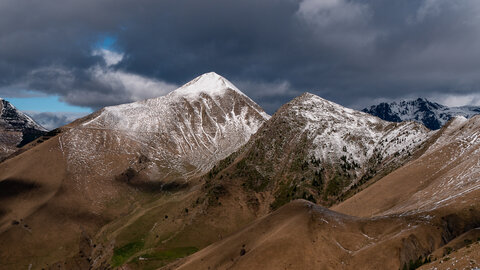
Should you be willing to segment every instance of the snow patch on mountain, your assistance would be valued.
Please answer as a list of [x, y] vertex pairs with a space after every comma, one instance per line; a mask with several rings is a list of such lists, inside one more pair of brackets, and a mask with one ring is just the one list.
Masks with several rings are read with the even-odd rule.
[[407, 214], [428, 211], [454, 203], [464, 203], [456, 200], [480, 190], [480, 116], [475, 116], [468, 120], [464, 117], [460, 116], [453, 119], [441, 130], [438, 138], [417, 161], [410, 166], [422, 166], [424, 175], [421, 177], [425, 183], [429, 183], [425, 188], [417, 192], [407, 201], [401, 203], [383, 214], [403, 213]]
[[413, 122], [391, 123], [365, 113], [346, 108], [312, 94], [307, 93], [290, 103], [289, 111], [294, 112], [293, 118], [304, 119], [305, 123], [302, 133], [306, 133], [312, 142], [310, 153], [316, 158], [325, 162], [333, 163], [341, 159], [353, 165], [358, 176], [363, 175], [370, 162], [379, 162], [388, 163], [410, 155], [433, 133], [420, 124]]

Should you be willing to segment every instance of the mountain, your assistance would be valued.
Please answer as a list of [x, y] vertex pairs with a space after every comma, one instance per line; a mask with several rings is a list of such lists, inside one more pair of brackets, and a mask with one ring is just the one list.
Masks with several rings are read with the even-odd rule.
[[[95, 237], [101, 228], [131, 214], [137, 218], [168, 205], [169, 221], [188, 207], [197, 191], [195, 177], [207, 172], [218, 161], [226, 157], [243, 145], [269, 117], [259, 106], [241, 92], [229, 81], [215, 73], [206, 73], [165, 96], [124, 105], [107, 107], [50, 133], [47, 137], [35, 140], [29, 149], [0, 164], [0, 242], [10, 247], [0, 251], [0, 260], [6, 268], [23, 268], [32, 263], [34, 269], [48, 268], [56, 262], [69, 269], [92, 264], [85, 259], [85, 248], [94, 248], [84, 244], [83, 239], [88, 239], [88, 243], [99, 240]], [[100, 268], [110, 264], [111, 254], [103, 259], [96, 260]], [[123, 243], [115, 232], [102, 240], [112, 238], [118, 244]], [[105, 246], [98, 245], [95, 250], [108, 251], [111, 243], [107, 241]], [[136, 228], [136, 234], [146, 232]]]
[[0, 164], [0, 243], [9, 248], [0, 249], [0, 269], [178, 269], [324, 269], [411, 269], [427, 262], [445, 247], [456, 247], [476, 235], [475, 228], [480, 227], [480, 205], [478, 201], [478, 116], [467, 119], [455, 118], [438, 131], [431, 131], [421, 124], [412, 121], [397, 123], [388, 122], [366, 113], [348, 109], [307, 92], [286, 104], [271, 117], [227, 80], [214, 73], [207, 73], [163, 97], [103, 109], [43, 136], [26, 146], [20, 153]]
[[[230, 156], [216, 164], [203, 179], [204, 183], [198, 196], [188, 208], [188, 220], [172, 241], [175, 245], [201, 247], [209, 242], [218, 241], [186, 259], [186, 265], [181, 262], [170, 265], [166, 269], [186, 268], [235, 269], [237, 260], [243, 260], [244, 264], [237, 269], [252, 269], [263, 267], [269, 269], [292, 268], [290, 263], [315, 258], [318, 263], [311, 261], [299, 265], [297, 269], [314, 268], [320, 264], [335, 268], [322, 259], [334, 256], [345, 257], [344, 251], [334, 255], [339, 250], [334, 241], [355, 227], [354, 240], [351, 244], [360, 239], [367, 239], [363, 244], [368, 246], [372, 242], [362, 235], [364, 228], [369, 221], [333, 213], [328, 217], [323, 216], [313, 219], [310, 214], [312, 203], [302, 202], [306, 207], [297, 207], [296, 199], [304, 198], [322, 205], [331, 205], [347, 198], [396, 168], [414, 159], [424, 151], [424, 143], [433, 133], [420, 124], [413, 122], [391, 123], [365, 113], [348, 109], [307, 92], [284, 105], [253, 135], [248, 143]], [[126, 267], [141, 269], [159, 261], [160, 255], [170, 244], [160, 244], [132, 253]], [[383, 228], [391, 228], [391, 233], [382, 236], [379, 242], [395, 236], [398, 241], [391, 250], [396, 250], [404, 234], [396, 234], [407, 227], [408, 223], [392, 218], [386, 227], [387, 222], [379, 222], [374, 226], [378, 232]], [[319, 229], [304, 226], [323, 219], [330, 224]], [[398, 265], [412, 255], [402, 259], [394, 257], [393, 265]], [[342, 226], [348, 220], [355, 220], [346, 229]], [[130, 237], [128, 243], [135, 243], [139, 238]], [[248, 254], [251, 250], [258, 254], [251, 258]], [[161, 239], [163, 234], [157, 231], [158, 224], [154, 229]], [[318, 212], [330, 212], [317, 206]], [[303, 258], [293, 257], [286, 254], [297, 254]], [[333, 249], [322, 257], [328, 247]], [[153, 238], [153, 233], [148, 233], [147, 239]], [[150, 226], [154, 226], [155, 221], [150, 221]], [[367, 260], [379, 254], [372, 254]], [[279, 265], [284, 260], [289, 263]]]
[[[15, 220], [20, 224], [10, 225], [10, 230], [0, 235], [0, 241], [13, 245], [0, 259], [15, 262], [17, 266], [28, 266], [27, 262], [14, 254], [36, 255], [35, 265], [41, 267], [52, 264], [74, 269], [78, 264], [100, 270], [106, 265], [136, 269], [160, 267], [177, 258], [185, 256], [238, 231], [249, 224], [296, 198], [306, 197], [326, 205], [334, 203], [348, 193], [374, 181], [377, 175], [385, 174], [416, 156], [422, 144], [430, 134], [426, 128], [414, 122], [390, 123], [364, 113], [350, 110], [310, 94], [304, 94], [284, 106], [270, 119], [243, 95], [224, 80], [212, 80], [222, 85], [228, 85], [227, 90], [199, 92], [184, 90], [195, 84], [203, 85], [209, 76], [199, 78], [163, 98], [104, 109], [63, 128], [61, 133], [30, 150], [55, 152], [50, 161], [43, 157], [42, 162], [57, 164], [60, 168], [50, 168], [44, 179], [38, 179], [32, 190], [53, 186], [51, 192], [32, 193], [48, 203], [25, 218], [10, 216], [7, 220]], [[206, 151], [204, 145], [222, 144], [221, 136], [214, 140], [204, 134], [205, 126], [189, 126], [192, 122], [183, 118], [200, 119], [199, 115], [219, 117], [225, 111], [230, 120], [225, 122], [238, 129], [225, 133], [229, 128], [222, 128], [214, 134], [221, 134], [237, 147], [215, 162], [215, 153], [223, 153], [219, 150]], [[28, 235], [30, 246], [42, 247], [41, 251], [16, 248], [14, 240]], [[167, 125], [170, 132], [148, 132], [158, 125]], [[29, 158], [36, 159], [25, 152], [22, 161], [31, 173]], [[67, 244], [74, 248], [53, 252], [56, 247]], [[237, 144], [238, 134], [253, 134], [241, 140], [244, 144]], [[159, 124], [151, 124], [152, 119], [158, 119], [156, 108], [163, 119]], [[18, 160], [13, 159], [7, 163], [18, 171]], [[13, 174], [17, 178], [32, 180], [32, 175]], [[33, 237], [21, 227], [25, 224], [32, 229]], [[256, 131], [237, 123], [255, 124]], [[222, 106], [215, 106], [207, 102], [212, 97]], [[20, 213], [20, 204], [17, 209], [4, 211], [8, 213]], [[55, 228], [62, 232], [62, 238], [54, 234]], [[172, 110], [166, 108], [170, 101], [175, 105]], [[211, 113], [211, 108], [219, 108], [216, 114]], [[53, 177], [53, 173], [63, 172], [63, 175]], [[221, 126], [223, 122], [217, 119], [218, 124], [210, 126]], [[195, 123], [209, 123], [206, 119]], [[200, 130], [200, 132], [188, 132], [184, 130]], [[46, 244], [39, 239], [50, 239]], [[203, 151], [202, 157], [198, 157], [198, 151]], [[209, 78], [204, 84], [212, 85]], [[188, 134], [201, 134], [189, 138]], [[248, 118], [249, 114], [260, 118]], [[7, 171], [3, 177], [12, 175]]]
[[408, 121], [416, 121], [424, 124], [428, 128], [432, 130], [440, 129], [448, 120], [455, 116], [462, 116], [469, 118], [476, 114], [480, 114], [480, 107], [469, 106], [455, 107], [448, 107], [428, 100], [423, 98], [419, 98], [415, 100], [387, 103], [381, 103], [362, 110], [363, 111], [378, 117], [387, 121], [395, 122]]
[[5, 157], [11, 154], [24, 145], [45, 134], [46, 130], [29, 117], [17, 109], [9, 102], [3, 99], [0, 99], [0, 159]]
[[227, 179], [241, 183], [250, 192], [271, 192], [273, 197], [268, 199], [274, 209], [293, 199], [300, 198], [307, 199], [325, 205], [330, 205], [350, 195], [367, 182], [375, 181], [374, 178], [387, 173], [411, 159], [422, 147], [422, 143], [432, 134], [423, 125], [413, 122], [391, 123], [365, 113], [346, 108], [306, 92], [283, 106], [263, 125], [246, 146], [217, 166], [209, 173], [210, 181], [219, 185]]
[[468, 269], [478, 267], [479, 247], [480, 207], [478, 201], [480, 190], [478, 180], [480, 176], [480, 116], [475, 116], [468, 120], [463, 117], [454, 117], [439, 131], [431, 133], [418, 157], [405, 164], [345, 201], [329, 209], [324, 208], [304, 200], [291, 201], [273, 212], [257, 219], [235, 233], [210, 245], [196, 253], [167, 266], [161, 269], [346, 269], [417, 269], [449, 269], [461, 267]]
[[[108, 152], [114, 151], [115, 156], [121, 156], [132, 165], [127, 169], [132, 169], [134, 164], [142, 163], [142, 171], [159, 181], [186, 179], [206, 172], [218, 161], [226, 157], [248, 141], [250, 137], [269, 117], [262, 109], [227, 80], [215, 73], [206, 73], [165, 96], [133, 103], [105, 108], [91, 116], [89, 120], [78, 124], [71, 130], [62, 135], [61, 148], [69, 164], [75, 164], [75, 171], [85, 170], [85, 173], [99, 175], [110, 175], [118, 173], [118, 164], [109, 162]], [[94, 166], [103, 162], [103, 167]]]
[[366, 216], [391, 214], [427, 212], [442, 206], [447, 206], [453, 204], [463, 205], [476, 201], [475, 196], [480, 190], [479, 182], [480, 172], [479, 166], [480, 162], [480, 116], [475, 116], [468, 120], [460, 116], [452, 119], [430, 139], [429, 146], [423, 155], [414, 161], [398, 169], [353, 197], [332, 209], [348, 214], [354, 214], [358, 216]]

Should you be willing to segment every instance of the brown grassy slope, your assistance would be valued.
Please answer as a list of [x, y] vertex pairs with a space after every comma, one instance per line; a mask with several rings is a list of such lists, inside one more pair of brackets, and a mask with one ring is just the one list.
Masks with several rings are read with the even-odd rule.
[[425, 270], [441, 270], [462, 269], [467, 270], [476, 269], [480, 268], [480, 241], [475, 240], [469, 244], [465, 245], [461, 248], [457, 250], [454, 250], [450, 253], [442, 257], [440, 257], [436, 260], [421, 267], [418, 269]]
[[[27, 154], [17, 156], [2, 163], [0, 171], [0, 184], [1, 192], [0, 199], [2, 203], [0, 207], [4, 213], [0, 218], [0, 233], [10, 226], [12, 221], [22, 219], [35, 211], [57, 193], [66, 174], [65, 167], [62, 155], [58, 148], [58, 141], [53, 140], [47, 142], [32, 150]], [[42, 155], [42, 153], [48, 153], [48, 155]]]
[[[60, 146], [64, 133], [41, 143], [0, 164], [1, 207], [0, 212], [0, 242], [9, 249], [0, 249], [0, 269], [9, 269], [28, 268], [31, 263], [33, 269], [48, 268], [54, 263], [79, 255], [85, 238], [92, 243], [97, 240], [96, 235], [101, 228], [122, 216], [134, 212], [141, 212], [145, 205], [153, 201], [159, 206], [166, 204], [163, 199], [170, 192], [181, 192], [190, 186], [187, 184], [162, 186], [141, 172], [145, 165], [138, 162], [130, 163], [134, 156], [118, 155], [107, 150], [95, 153], [109, 163], [98, 163], [96, 170], [100, 170], [108, 164], [115, 168], [107, 175], [98, 175], [91, 172], [88, 167], [77, 166], [72, 169], [68, 159], [68, 150]], [[184, 202], [180, 202], [167, 211], [176, 212], [172, 217], [178, 216], [191, 203], [191, 199]], [[82, 269], [90, 265], [88, 256], [82, 255], [82, 263], [74, 262], [75, 268], [66, 265], [66, 269]], [[121, 177], [127, 167], [137, 172], [126, 180]], [[112, 237], [101, 243], [107, 246], [114, 244], [116, 239]], [[106, 257], [101, 259], [108, 265], [111, 259]], [[136, 227], [135, 230], [150, 230], [151, 228]], [[101, 256], [109, 251], [96, 250]], [[181, 219], [177, 218], [176, 223], [181, 225]], [[163, 212], [157, 215], [163, 218]], [[125, 244], [120, 241], [119, 245]]]
[[[445, 239], [451, 238], [455, 233], [450, 232], [443, 211], [437, 214], [444, 217], [430, 219], [419, 215], [405, 216], [389, 216], [373, 218], [360, 218], [344, 215], [303, 200], [297, 200], [262, 218], [258, 219], [237, 233], [163, 269], [398, 269], [420, 257], [425, 257], [444, 244]], [[457, 217], [456, 221], [465, 223], [457, 229], [466, 230], [480, 221], [480, 213], [477, 206], [473, 214], [467, 214], [463, 217]]]
[[[1, 218], [0, 242], [6, 247], [0, 251], [1, 268], [8, 269], [27, 267], [31, 263], [35, 268], [40, 268], [48, 263], [68, 256], [78, 249], [78, 241], [82, 231], [91, 233], [104, 224], [111, 217], [109, 212], [100, 212], [106, 208], [93, 204], [88, 198], [87, 190], [78, 191], [79, 186], [70, 182], [72, 178], [66, 171], [65, 159], [59, 146], [59, 138], [55, 137], [13, 158], [6, 161], [0, 165], [0, 185], [5, 188], [2, 192], [2, 209], [4, 213]], [[94, 189], [99, 185], [90, 185], [90, 189]], [[107, 188], [104, 184], [103, 188]]]
[[470, 193], [479, 189], [480, 169], [480, 141], [477, 137], [480, 129], [480, 117], [476, 116], [468, 121], [456, 119], [442, 129], [436, 140], [421, 157], [391, 173], [360, 193], [332, 208], [333, 210], [358, 216], [369, 216], [409, 212], [427, 211], [444, 205], [457, 203], [466, 204], [479, 204], [478, 199]]

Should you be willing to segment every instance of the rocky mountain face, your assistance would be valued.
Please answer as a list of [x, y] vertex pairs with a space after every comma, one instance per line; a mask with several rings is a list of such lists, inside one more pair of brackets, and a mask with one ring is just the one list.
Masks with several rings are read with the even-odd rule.
[[28, 143], [45, 134], [47, 131], [28, 116], [18, 110], [10, 103], [4, 99], [0, 99], [0, 159], [9, 155], [14, 152], [20, 147]]
[[413, 122], [391, 123], [365, 113], [349, 109], [311, 94], [306, 93], [281, 107], [272, 117], [252, 138], [246, 146], [212, 169], [209, 175], [213, 182], [221, 183], [225, 178], [242, 179], [244, 187], [248, 190], [258, 192], [270, 191], [275, 195], [271, 205], [274, 209], [293, 199], [300, 198], [307, 199], [325, 205], [333, 204], [375, 177], [387, 173], [403, 164], [421, 149], [422, 143], [432, 134], [423, 125]]
[[428, 100], [423, 98], [419, 98], [415, 100], [387, 103], [381, 103], [362, 110], [363, 111], [378, 117], [384, 120], [393, 122], [410, 121], [416, 121], [424, 124], [428, 128], [432, 130], [440, 129], [448, 120], [455, 116], [462, 116], [468, 118], [472, 117], [473, 115], [480, 114], [480, 107], [471, 106], [453, 107], [448, 107]]

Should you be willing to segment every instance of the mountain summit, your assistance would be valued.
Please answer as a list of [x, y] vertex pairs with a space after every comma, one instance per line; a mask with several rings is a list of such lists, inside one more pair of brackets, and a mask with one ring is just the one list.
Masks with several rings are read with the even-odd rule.
[[[156, 160], [160, 171], [173, 170], [178, 177], [183, 178], [188, 175], [207, 171], [219, 160], [224, 158], [246, 142], [269, 117], [258, 105], [245, 95], [226, 79], [215, 73], [211, 72], [200, 76], [165, 96], [132, 103], [105, 108], [64, 136], [69, 137], [64, 140], [66, 148], [70, 149], [72, 159], [78, 159], [80, 152], [91, 157], [90, 161], [103, 156], [102, 149], [111, 148], [129, 155], [137, 156], [145, 156], [152, 160]], [[108, 133], [117, 138], [110, 141], [113, 145], [106, 146], [104, 141], [99, 139]], [[172, 178], [172, 173], [159, 175], [159, 179]], [[98, 145], [101, 141], [105, 145]], [[116, 165], [110, 169], [115, 170]]]
[[30, 142], [40, 136], [46, 133], [46, 129], [41, 126], [28, 116], [18, 110], [9, 102], [0, 98], [0, 158], [7, 156], [17, 150], [17, 147], [20, 147]]
[[358, 188], [376, 176], [398, 167], [410, 159], [431, 133], [423, 125], [413, 122], [391, 123], [365, 113], [344, 107], [309, 93], [305, 93], [284, 105], [265, 123], [245, 146], [213, 169], [209, 174], [212, 183], [225, 186], [225, 179], [230, 179], [236, 183], [242, 182], [248, 193], [270, 193], [272, 196], [258, 200], [263, 204], [270, 205], [273, 210], [295, 198], [308, 199], [324, 205], [333, 204]]
[[199, 76], [184, 85], [178, 89], [169, 94], [178, 96], [187, 97], [197, 96], [203, 93], [207, 95], [214, 96], [224, 94], [226, 90], [233, 90], [240, 94], [244, 95], [238, 88], [225, 78], [221, 76], [214, 72], [210, 72]]
[[440, 129], [448, 120], [455, 116], [462, 116], [469, 118], [476, 114], [480, 114], [480, 107], [469, 106], [455, 107], [448, 107], [428, 100], [423, 98], [419, 98], [415, 100], [387, 103], [381, 103], [362, 110], [363, 111], [378, 117], [384, 120], [393, 122], [410, 121], [414, 121], [422, 123], [428, 128], [432, 130]]

